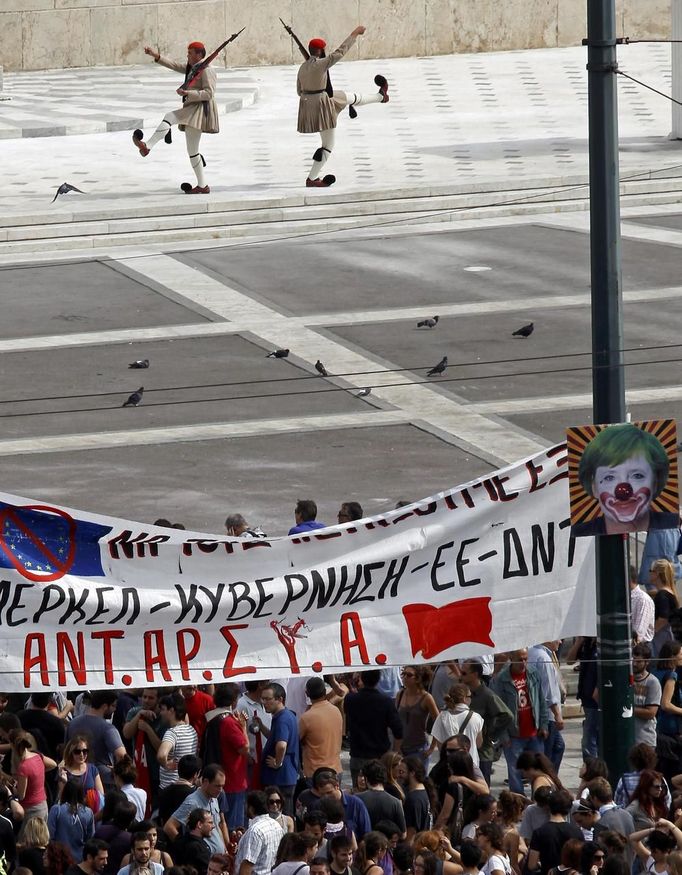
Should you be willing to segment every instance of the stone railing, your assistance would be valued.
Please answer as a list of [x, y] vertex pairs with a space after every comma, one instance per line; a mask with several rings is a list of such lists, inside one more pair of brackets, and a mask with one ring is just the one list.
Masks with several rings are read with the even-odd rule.
[[[161, 51], [181, 58], [188, 40], [199, 39], [213, 47], [228, 34], [245, 26], [247, 30], [229, 50], [229, 65], [265, 65], [297, 63], [298, 53], [277, 18], [282, 15], [305, 42], [314, 35], [322, 36], [336, 46], [359, 22], [369, 29], [349, 58], [393, 57], [553, 47], [575, 45], [585, 36], [586, 0], [336, 0], [324, 3], [312, 0], [163, 0], [151, 3], [146, 0], [0, 0], [0, 64], [8, 71], [141, 63], [145, 43], [160, 47]], [[670, 32], [670, 0], [617, 0], [619, 32], [633, 38], [667, 37]]]

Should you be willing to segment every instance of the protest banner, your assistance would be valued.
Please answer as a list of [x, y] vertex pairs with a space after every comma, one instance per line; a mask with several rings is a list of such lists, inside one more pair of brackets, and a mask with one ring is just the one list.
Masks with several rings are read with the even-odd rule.
[[564, 443], [500, 471], [390, 513], [297, 536], [249, 540], [154, 527], [0, 494], [0, 689], [7, 691], [159, 686], [285, 676], [434, 661], [501, 651], [561, 637], [595, 632], [593, 539], [574, 539], [570, 533], [567, 454]]

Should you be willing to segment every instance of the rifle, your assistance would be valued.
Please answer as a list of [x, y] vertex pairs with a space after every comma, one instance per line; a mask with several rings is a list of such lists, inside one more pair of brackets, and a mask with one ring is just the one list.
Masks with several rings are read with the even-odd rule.
[[233, 33], [229, 38], [219, 45], [217, 49], [197, 64], [190, 68], [181, 87], [183, 89], [188, 89], [197, 81], [201, 74], [227, 45], [236, 39], [246, 28], [242, 28], [239, 32]]
[[279, 19], [283, 26], [290, 36], [294, 41], [298, 47], [305, 60], [308, 60], [310, 56], [308, 52], [305, 47], [300, 40], [293, 31], [291, 27], [284, 22], [280, 17]]

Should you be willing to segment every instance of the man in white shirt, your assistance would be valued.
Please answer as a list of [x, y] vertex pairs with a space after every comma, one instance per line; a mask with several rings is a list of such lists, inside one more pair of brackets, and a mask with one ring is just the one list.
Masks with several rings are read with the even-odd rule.
[[267, 685], [268, 681], [248, 681], [244, 683], [245, 693], [237, 700], [236, 712], [246, 712], [249, 717], [247, 728], [249, 743], [248, 772], [248, 786], [252, 788], [260, 788], [260, 768], [262, 761], [262, 752], [271, 724], [271, 715], [267, 713], [261, 699], [261, 690]]
[[655, 609], [653, 599], [638, 584], [638, 576], [635, 568], [631, 565], [629, 569], [630, 581], [631, 621], [632, 632], [635, 638], [635, 643], [651, 642], [654, 635]]

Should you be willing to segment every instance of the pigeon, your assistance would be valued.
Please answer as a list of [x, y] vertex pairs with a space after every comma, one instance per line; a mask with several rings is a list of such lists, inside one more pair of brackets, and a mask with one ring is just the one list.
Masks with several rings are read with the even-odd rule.
[[362, 389], [356, 394], [356, 397], [361, 398], [369, 396], [371, 392], [371, 387], [366, 387]]
[[131, 394], [128, 398], [123, 404], [122, 407], [127, 407], [132, 406], [136, 407], [140, 404], [142, 400], [142, 396], [144, 392], [144, 387], [140, 387], [137, 391]]
[[326, 368], [322, 362], [318, 359], [315, 364], [315, 368], [319, 374], [325, 377], [328, 376], [328, 372]]
[[129, 369], [145, 369], [149, 368], [150, 363], [149, 359], [144, 359], [142, 360], [137, 360], [133, 362], [128, 365]]
[[438, 323], [439, 319], [438, 314], [436, 316], [422, 320], [417, 323], [417, 328], [421, 328], [425, 327], [431, 329], [435, 328]]
[[59, 186], [55, 195], [51, 203], [55, 202], [59, 195], [66, 194], [70, 192], [86, 193], [74, 186], [66, 182], [64, 182]]
[[289, 349], [278, 349], [274, 351], [267, 354], [266, 358], [274, 357], [275, 358], [284, 358], [288, 357], [289, 353]]
[[532, 334], [534, 330], [534, 323], [532, 322], [523, 326], [512, 333], [512, 336], [516, 336], [526, 338]]
[[428, 371], [427, 376], [429, 377], [437, 375], [441, 375], [445, 370], [448, 365], [448, 360], [447, 356], [444, 356], [439, 363]]

